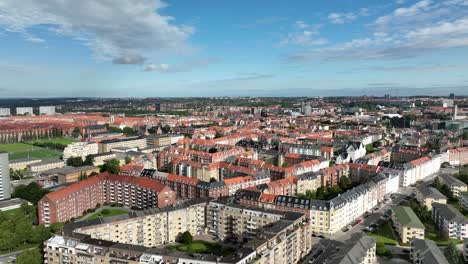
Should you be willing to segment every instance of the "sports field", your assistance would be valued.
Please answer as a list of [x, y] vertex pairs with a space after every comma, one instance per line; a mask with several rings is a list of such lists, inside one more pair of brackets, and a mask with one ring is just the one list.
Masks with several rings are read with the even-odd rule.
[[44, 143], [42, 144], [49, 143], [54, 143], [58, 144], [67, 145], [71, 143], [76, 142], [76, 140], [68, 138], [53, 138], [49, 139], [39, 139], [32, 142], [30, 143]]
[[13, 143], [11, 144], [0, 144], [0, 151], [4, 151], [9, 153], [9, 159], [12, 160], [26, 158], [30, 157], [31, 158], [49, 159], [58, 158], [62, 155], [62, 152], [50, 149], [39, 147], [34, 146], [29, 144], [19, 143]]

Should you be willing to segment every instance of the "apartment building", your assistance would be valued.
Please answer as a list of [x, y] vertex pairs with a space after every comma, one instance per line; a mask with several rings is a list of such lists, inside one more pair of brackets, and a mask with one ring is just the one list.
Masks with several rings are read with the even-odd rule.
[[323, 157], [327, 159], [331, 159], [333, 156], [333, 147], [331, 147], [321, 144], [297, 144], [285, 143], [281, 143], [279, 147], [279, 152], [282, 153], [292, 153], [304, 155], [315, 156], [319, 156]]
[[447, 197], [445, 196], [439, 191], [435, 188], [426, 186], [419, 186], [421, 187], [417, 187], [415, 191], [416, 195], [416, 199], [417, 199], [419, 203], [425, 206], [430, 210], [432, 210], [432, 205], [433, 203], [446, 204], [447, 202]]
[[10, 185], [10, 181], [9, 160], [8, 153], [4, 152], [0, 152], [0, 200], [4, 200], [12, 198], [11, 197]]
[[402, 175], [400, 179], [400, 186], [406, 187], [414, 184], [439, 171], [442, 161], [442, 155], [435, 155], [431, 156], [425, 156], [409, 162], [404, 163], [382, 162], [379, 163], [379, 167], [383, 167], [389, 169], [401, 171]]
[[81, 216], [87, 209], [94, 208], [99, 204], [106, 202], [119, 204], [126, 207], [130, 207], [134, 206], [143, 209], [156, 207], [161, 208], [166, 206], [175, 204], [175, 193], [169, 188], [155, 181], [149, 179], [125, 176], [118, 176], [107, 173], [102, 173], [48, 194], [43, 197], [38, 203], [39, 223], [48, 224], [67, 221], [75, 217]]
[[451, 205], [447, 204], [442, 204], [434, 203], [433, 205], [432, 218], [440, 230], [450, 238], [457, 239], [463, 239], [468, 238], [468, 219], [455, 208]]
[[235, 239], [241, 242], [253, 238], [259, 229], [267, 225], [285, 218], [286, 217], [296, 217], [301, 218], [302, 214], [287, 213], [278, 211], [268, 210], [257, 208], [250, 208], [235, 204], [219, 200], [215, 200], [210, 202], [207, 209], [207, 224], [208, 232], [212, 234], [219, 240], [231, 239]]
[[399, 235], [402, 243], [407, 243], [414, 239], [424, 239], [425, 226], [424, 226], [414, 212], [410, 207], [402, 206], [398, 206], [391, 209], [393, 210], [392, 218], [395, 229]]
[[16, 110], [16, 115], [31, 115], [35, 114], [33, 112], [33, 108], [31, 107], [17, 107]]
[[200, 235], [205, 234], [206, 222], [205, 218], [207, 205], [210, 199], [194, 199], [177, 205], [173, 207], [166, 207], [159, 209], [149, 209], [142, 211], [138, 211], [127, 214], [104, 218], [67, 224], [64, 228], [69, 233], [73, 232], [77, 233], [90, 235], [91, 238], [109, 241], [148, 247], [154, 247], [175, 242], [181, 234], [187, 231], [194, 235]]
[[411, 242], [410, 259], [411, 263], [420, 264], [430, 263], [445, 264], [449, 264], [443, 253], [439, 247], [431, 240], [419, 239], [413, 239]]
[[327, 257], [324, 263], [343, 264], [347, 264], [351, 263], [356, 264], [368, 264], [377, 263], [376, 248], [376, 240], [372, 237], [364, 235], [361, 235], [356, 238], [353, 238], [347, 241], [343, 248], [340, 248], [339, 251]]
[[11, 115], [10, 110], [10, 108], [0, 108], [0, 117], [6, 116], [10, 116]]
[[442, 184], [446, 184], [450, 188], [451, 192], [454, 197], [459, 198], [462, 192], [467, 192], [468, 190], [468, 185], [463, 182], [450, 175], [446, 174], [444, 174], [439, 176], [439, 179]]
[[464, 209], [468, 211], [468, 192], [461, 192], [459, 198], [459, 203]]
[[163, 148], [167, 147], [171, 146], [172, 142], [172, 138], [171, 135], [167, 134], [165, 134], [159, 135], [153, 134], [150, 135], [146, 137], [147, 146], [150, 148], [154, 148], [160, 150], [165, 149]]
[[410, 161], [418, 159], [427, 154], [427, 151], [425, 151], [415, 146], [401, 145], [397, 145], [392, 148], [391, 155], [391, 162], [402, 163], [410, 162]]
[[447, 150], [448, 156], [448, 162], [451, 164], [449, 165], [457, 166], [461, 166], [467, 164], [468, 164], [468, 147], [463, 147], [459, 148], [451, 149]]
[[391, 158], [392, 149], [389, 146], [388, 148], [384, 148], [372, 153], [366, 155], [356, 160], [355, 163], [371, 165], [377, 166], [380, 162], [390, 162]]
[[25, 158], [23, 159], [19, 159], [10, 161], [10, 168], [14, 170], [23, 170], [27, 169], [27, 166], [31, 164], [40, 162], [42, 161], [41, 159], [33, 158]]
[[398, 191], [399, 175], [387, 172], [373, 177], [371, 180], [334, 198], [329, 201], [308, 199], [290, 196], [267, 194], [264, 193], [254, 194], [254, 191], [244, 190], [237, 193], [236, 196], [240, 204], [261, 208], [266, 208], [276, 210], [294, 212], [299, 212], [305, 214], [310, 220], [312, 232], [323, 234], [332, 234], [338, 231], [357, 220], [365, 213], [370, 210], [390, 195]]
[[94, 160], [93, 165], [95, 166], [99, 166], [104, 164], [107, 160], [116, 159], [117, 157], [117, 153], [107, 152], [106, 153], [102, 153], [94, 155], [93, 156]]
[[39, 109], [39, 114], [42, 115], [54, 115], [55, 113], [55, 106], [40, 106]]
[[41, 172], [57, 168], [61, 168], [65, 167], [65, 162], [62, 160], [56, 159], [52, 159], [50, 160], [45, 160], [27, 165], [29, 171], [33, 172], [34, 173]]
[[64, 149], [63, 154], [63, 160], [66, 160], [71, 157], [80, 157], [84, 160], [88, 155], [93, 155], [98, 154], [98, 144], [93, 142], [76, 142], [70, 144]]
[[246, 246], [256, 249], [256, 259], [254, 263], [259, 264], [274, 264], [297, 263], [305, 256], [309, 253], [312, 245], [311, 236], [308, 226], [296, 221], [283, 219], [273, 223], [270, 225], [263, 228], [260, 234], [254, 239], [248, 242]]
[[321, 187], [321, 180], [322, 176], [320, 174], [313, 172], [309, 173], [307, 173], [296, 176], [297, 180], [296, 186], [296, 190], [298, 194], [304, 194], [308, 191], [314, 191], [318, 188]]
[[98, 143], [98, 152], [101, 153], [109, 152], [114, 148], [134, 148], [143, 149], [147, 147], [147, 142], [145, 138], [139, 137], [127, 137], [129, 138], [117, 139], [103, 140]]

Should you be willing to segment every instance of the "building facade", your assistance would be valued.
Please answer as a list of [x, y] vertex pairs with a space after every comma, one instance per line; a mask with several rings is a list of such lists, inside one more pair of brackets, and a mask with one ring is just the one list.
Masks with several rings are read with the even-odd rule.
[[10, 183], [10, 175], [9, 160], [8, 153], [2, 152], [0, 152], [0, 200], [4, 200], [9, 199], [11, 198]]

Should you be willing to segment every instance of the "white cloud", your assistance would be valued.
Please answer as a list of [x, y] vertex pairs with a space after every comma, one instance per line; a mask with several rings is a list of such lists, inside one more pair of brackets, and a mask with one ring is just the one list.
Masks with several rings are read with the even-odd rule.
[[137, 0], [133, 1], [123, 0], [40, 0], [1, 0], [0, 5], [0, 26], [9, 31], [23, 34], [28, 41], [41, 42], [42, 38], [32, 37], [30, 32], [32, 27], [40, 25], [48, 26], [51, 31], [61, 35], [68, 36], [83, 42], [91, 49], [98, 58], [105, 59], [111, 59], [115, 62], [130, 63], [134, 61], [139, 64], [141, 60], [133, 60], [128, 58], [140, 58], [169, 51], [178, 52], [190, 49], [187, 40], [194, 32], [193, 27], [173, 25], [173, 17], [163, 16], [158, 13], [159, 9], [165, 7], [165, 3], [159, 0]]
[[280, 43], [281, 46], [288, 45], [311, 46], [322, 45], [327, 43], [327, 39], [319, 37], [320, 34], [319, 29], [322, 25], [310, 25], [302, 21], [296, 21], [294, 25], [295, 29], [284, 38]]
[[160, 64], [154, 64], [154, 63], [146, 65], [143, 69], [145, 71], [156, 71], [162, 73], [167, 73], [182, 72], [189, 71], [193, 69], [197, 68], [211, 64], [218, 63], [220, 60], [216, 58], [207, 58], [205, 59], [197, 59], [184, 62], [177, 64], [168, 64], [164, 63]]
[[328, 15], [328, 19], [329, 19], [331, 23], [336, 24], [343, 24], [355, 20], [357, 17], [354, 13], [350, 12], [348, 13], [332, 13]]
[[465, 1], [458, 0], [439, 2], [435, 2], [428, 0], [423, 0], [409, 6], [398, 8], [386, 15], [378, 18], [368, 27], [372, 30], [369, 37], [359, 38], [329, 46], [290, 53], [286, 57], [289, 62], [301, 62], [315, 60], [363, 60], [400, 59], [413, 57], [444, 49], [460, 47], [468, 47], [468, 10], [465, 5]]
[[366, 16], [369, 14], [369, 10], [366, 8], [361, 8], [358, 13], [350, 12], [342, 13], [334, 12], [329, 14], [328, 17], [331, 23], [336, 24], [343, 24], [354, 21], [355, 20], [359, 17], [362, 16]]

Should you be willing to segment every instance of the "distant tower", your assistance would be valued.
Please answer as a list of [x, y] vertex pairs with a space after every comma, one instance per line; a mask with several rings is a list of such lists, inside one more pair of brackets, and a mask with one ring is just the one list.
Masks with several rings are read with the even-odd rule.
[[450, 93], [449, 98], [450, 99], [454, 100], [455, 98], [455, 97], [454, 93]]
[[115, 122], [115, 118], [114, 115], [111, 115], [110, 118], [110, 124], [113, 124]]

